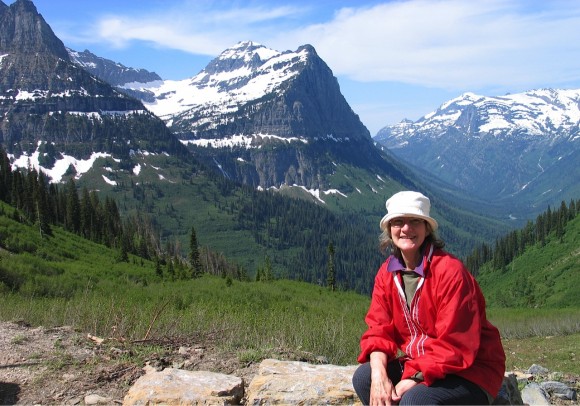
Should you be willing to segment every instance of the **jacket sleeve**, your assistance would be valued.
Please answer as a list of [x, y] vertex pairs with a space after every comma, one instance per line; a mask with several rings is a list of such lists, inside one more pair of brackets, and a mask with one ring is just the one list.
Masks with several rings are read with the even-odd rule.
[[409, 378], [418, 372], [422, 372], [425, 384], [430, 385], [435, 381], [451, 374], [467, 369], [474, 363], [479, 349], [485, 302], [481, 300], [480, 293], [475, 281], [459, 260], [448, 258], [438, 263], [440, 275], [432, 288], [433, 300], [433, 308], [422, 310], [436, 313], [429, 316], [419, 314], [420, 319], [436, 320], [434, 330], [430, 330], [429, 338], [424, 342], [424, 352], [419, 356], [411, 360], [407, 361], [402, 379]]
[[370, 307], [365, 318], [368, 328], [362, 336], [360, 343], [361, 352], [358, 358], [358, 363], [363, 363], [368, 361], [371, 353], [375, 351], [379, 351], [383, 352], [387, 355], [387, 359], [391, 360], [395, 358], [397, 353], [397, 346], [395, 340], [394, 324], [392, 314], [393, 310], [391, 296], [388, 287], [392, 288], [391, 281], [387, 279], [392, 277], [386, 270], [386, 261], [376, 274]]

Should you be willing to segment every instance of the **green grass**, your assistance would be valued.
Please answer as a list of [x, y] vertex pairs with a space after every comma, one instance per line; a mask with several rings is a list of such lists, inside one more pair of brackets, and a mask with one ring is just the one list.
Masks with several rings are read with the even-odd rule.
[[515, 370], [526, 371], [531, 365], [536, 364], [543, 366], [553, 373], [570, 374], [580, 376], [580, 364], [578, 361], [580, 346], [580, 333], [567, 335], [532, 337], [521, 339], [515, 338], [503, 340], [504, 349], [506, 353], [506, 370]]
[[275, 348], [303, 351], [327, 357], [331, 362], [341, 364], [354, 363], [358, 347], [358, 339], [364, 330], [363, 318], [369, 301], [355, 293], [339, 292], [329, 293], [326, 289], [300, 282], [276, 281], [269, 283], [245, 283], [234, 281], [229, 287], [224, 279], [206, 276], [192, 281], [153, 284], [136, 288], [107, 283], [90, 291], [82, 291], [70, 299], [51, 298], [43, 299], [11, 294], [0, 296], [0, 318], [4, 320], [25, 320], [35, 325], [70, 325], [88, 333], [103, 337], [123, 338], [130, 341], [166, 337], [196, 337], [203, 341], [214, 337], [219, 338], [215, 344], [226, 350], [242, 351], [246, 356]]

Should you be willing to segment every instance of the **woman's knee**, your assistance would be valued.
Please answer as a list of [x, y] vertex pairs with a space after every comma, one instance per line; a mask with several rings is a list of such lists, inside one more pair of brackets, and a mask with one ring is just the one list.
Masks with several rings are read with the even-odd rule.
[[371, 373], [370, 365], [369, 363], [365, 363], [360, 365], [355, 371], [352, 378], [352, 383], [356, 393], [359, 398], [363, 404], [369, 404], [370, 400]]
[[366, 388], [370, 388], [371, 378], [371, 372], [370, 365], [367, 361], [367, 363], [361, 364], [355, 371], [352, 378], [352, 382], [355, 389], [359, 388], [362, 389]]

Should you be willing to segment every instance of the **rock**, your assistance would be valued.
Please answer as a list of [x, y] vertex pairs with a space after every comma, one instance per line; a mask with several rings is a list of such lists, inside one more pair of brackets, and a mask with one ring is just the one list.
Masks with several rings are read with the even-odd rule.
[[530, 405], [550, 405], [550, 399], [548, 394], [536, 383], [530, 383], [524, 387], [521, 393], [521, 396], [524, 403]]
[[550, 394], [557, 397], [561, 399], [572, 400], [576, 400], [577, 398], [576, 391], [570, 388], [565, 384], [560, 382], [554, 381], [546, 381], [540, 383], [540, 387]]
[[108, 405], [112, 403], [112, 399], [95, 394], [89, 394], [84, 397], [84, 404], [87, 405]]
[[539, 365], [535, 364], [534, 364], [528, 369], [527, 373], [529, 374], [536, 375], [544, 375], [548, 374], [549, 370]]
[[239, 404], [243, 396], [244, 388], [242, 379], [234, 376], [204, 371], [189, 371], [167, 368], [160, 372], [150, 370], [136, 381], [123, 400], [123, 405], [127, 406], [134, 405], [149, 405], [153, 404], [176, 405], [182, 406], [200, 404]]
[[258, 373], [251, 382], [248, 389], [247, 405], [272, 404], [298, 405], [311, 404], [360, 404], [351, 382], [352, 378], [357, 366], [316, 365], [297, 361], [280, 361], [266, 358], [260, 365]]

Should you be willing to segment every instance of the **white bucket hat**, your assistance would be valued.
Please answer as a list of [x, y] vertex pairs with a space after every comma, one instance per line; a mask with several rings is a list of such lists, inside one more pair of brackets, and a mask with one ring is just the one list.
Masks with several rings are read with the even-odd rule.
[[380, 220], [380, 227], [383, 231], [387, 229], [389, 221], [398, 217], [414, 217], [424, 219], [430, 224], [433, 231], [435, 231], [438, 227], [437, 221], [430, 216], [430, 199], [418, 192], [410, 191], [403, 191], [395, 194], [386, 201], [387, 214]]

